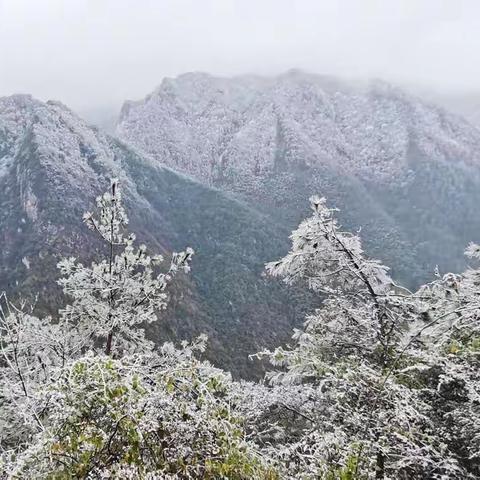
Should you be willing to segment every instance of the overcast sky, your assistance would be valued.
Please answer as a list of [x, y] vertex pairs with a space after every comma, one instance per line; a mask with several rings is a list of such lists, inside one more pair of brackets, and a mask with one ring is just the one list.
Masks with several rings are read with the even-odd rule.
[[400, 83], [412, 83], [444, 90], [468, 91], [480, 89], [480, 0], [151, 0], [0, 0], [0, 95], [29, 92], [42, 99], [59, 99], [78, 110], [121, 103], [125, 99], [142, 98], [162, 81], [163, 77], [198, 70], [225, 75], [248, 73], [272, 74], [293, 68], [350, 77], [380, 77]]

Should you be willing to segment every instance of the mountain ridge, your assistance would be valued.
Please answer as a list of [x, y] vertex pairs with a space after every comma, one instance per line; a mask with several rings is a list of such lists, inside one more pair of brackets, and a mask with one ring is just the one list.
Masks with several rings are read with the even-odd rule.
[[[0, 234], [4, 248], [1, 254], [1, 290], [45, 293], [47, 311], [62, 304], [60, 291], [43, 287], [46, 279], [53, 283], [57, 275], [55, 264], [59, 256], [73, 254], [89, 260], [98, 251], [79, 220], [114, 175], [124, 188], [129, 215], [141, 241], [164, 253], [190, 246], [197, 250], [191, 279], [185, 279], [176, 291], [169, 320], [150, 333], [159, 341], [169, 338], [188, 338], [204, 330], [212, 336], [210, 358], [243, 377], [262, 370], [248, 361], [248, 354], [287, 341], [292, 328], [302, 320], [304, 311], [320, 299], [306, 298], [262, 277], [263, 264], [286, 253], [289, 232], [307, 212], [308, 196], [318, 193], [327, 197], [329, 205], [340, 208], [338, 216], [345, 228], [356, 231], [361, 228], [367, 252], [392, 267], [392, 277], [412, 288], [430, 278], [437, 263], [443, 271], [464, 269], [464, 245], [480, 236], [480, 222], [476, 207], [480, 201], [480, 175], [475, 149], [480, 140], [477, 130], [444, 110], [421, 103], [400, 107], [412, 97], [378, 81], [362, 98], [351, 85], [342, 93], [336, 79], [321, 77], [322, 89], [315, 77], [292, 71], [279, 81], [250, 76], [242, 77], [240, 86], [211, 85], [212, 75], [183, 75], [184, 99], [179, 99], [174, 79], [162, 83], [152, 112], [149, 103], [138, 102], [124, 110], [119, 126], [120, 140], [88, 125], [59, 101], [41, 102], [26, 94], [0, 98]], [[352, 117], [338, 108], [353, 94]], [[192, 88], [192, 83], [214, 95], [198, 101], [199, 92]], [[359, 156], [349, 155], [349, 148], [372, 147]], [[351, 135], [345, 144], [338, 143], [338, 131]], [[432, 126], [415, 130], [421, 121]], [[416, 122], [403, 121], [411, 115], [417, 115]], [[139, 114], [125, 122], [137, 107]], [[275, 104], [268, 95], [280, 96]], [[381, 128], [385, 118], [394, 120]], [[254, 92], [260, 82], [262, 92]], [[438, 132], [429, 133], [435, 124]]]
[[0, 179], [0, 240], [4, 247], [0, 255], [0, 288], [12, 295], [20, 293], [33, 299], [38, 293], [37, 309], [50, 314], [66, 301], [54, 281], [59, 277], [55, 265], [61, 257], [73, 255], [86, 262], [103, 254], [97, 242], [81, 221], [83, 212], [90, 209], [96, 196], [106, 188], [110, 178], [117, 177], [123, 190], [132, 229], [151, 250], [166, 254], [192, 246], [196, 251], [192, 264], [192, 274], [176, 285], [170, 308], [148, 332], [156, 341], [189, 339], [205, 331], [210, 337], [209, 359], [239, 375], [250, 377], [261, 372], [261, 364], [250, 362], [248, 355], [288, 339], [292, 328], [302, 319], [303, 305], [285, 287], [262, 277], [263, 263], [288, 250], [287, 230], [276, 225], [260, 213], [226, 193], [208, 187], [164, 167], [156, 167], [119, 141], [88, 125], [66, 107], [55, 102], [44, 103], [27, 96], [0, 98], [0, 163], [3, 167]]
[[[265, 120], [263, 125], [280, 122], [285, 129], [294, 128], [301, 122], [302, 132], [293, 132], [300, 140], [308, 138], [311, 147], [322, 150], [317, 162], [325, 161], [340, 153], [350, 169], [357, 173], [368, 174], [367, 166], [375, 167], [375, 156], [385, 148], [377, 163], [379, 170], [372, 173], [381, 174], [387, 160], [399, 160], [408, 148], [409, 136], [413, 134], [422, 140], [421, 148], [427, 153], [434, 149], [432, 138], [440, 148], [435, 154], [444, 156], [461, 153], [463, 161], [468, 160], [478, 164], [476, 150], [479, 146], [478, 131], [459, 116], [451, 114], [444, 109], [428, 104], [396, 87], [378, 80], [360, 87], [342, 83], [338, 80], [294, 71], [276, 77], [240, 76], [231, 78], [217, 77], [202, 73], [192, 73], [181, 75], [175, 79], [167, 79], [143, 100], [125, 103], [119, 118], [117, 133], [119, 137], [153, 155], [159, 154], [151, 143], [165, 134], [164, 142], [171, 142], [170, 135], [182, 133], [179, 144], [192, 139], [197, 150], [188, 153], [197, 157], [203, 169], [209, 165], [205, 157], [215, 157], [218, 152], [208, 152], [215, 145], [213, 141], [229, 141], [234, 145], [223, 145], [222, 158], [208, 159], [217, 162], [225, 159], [225, 155], [248, 153], [234, 151], [236, 136], [248, 136], [242, 130], [252, 131], [250, 123]], [[240, 168], [249, 167], [245, 172], [252, 174], [254, 169], [246, 155], [242, 155]], [[272, 151], [267, 163], [259, 168], [273, 168]], [[162, 151], [162, 163], [169, 164], [168, 151]], [[191, 174], [198, 173], [196, 165], [188, 165], [194, 170], [184, 169]], [[307, 123], [310, 119], [317, 122], [309, 132]], [[271, 143], [277, 131], [267, 130]], [[149, 127], [160, 127], [157, 138]], [[457, 141], [461, 129], [463, 145]], [[349, 151], [355, 148], [355, 162]], [[263, 140], [252, 134], [251, 141]], [[182, 165], [175, 162], [174, 167], [181, 170]], [[201, 171], [200, 177], [210, 172]], [[220, 121], [228, 125], [219, 126]], [[141, 139], [135, 137], [141, 133]]]
[[[228, 191], [292, 229], [305, 214], [306, 198], [315, 193], [327, 196], [332, 205], [341, 208], [341, 219], [349, 229], [363, 228], [368, 251], [390, 265], [396, 278], [414, 287], [429, 279], [438, 263], [445, 270], [461, 270], [464, 266], [463, 250], [466, 244], [480, 235], [480, 223], [476, 217], [475, 205], [480, 199], [475, 191], [480, 182], [480, 131], [463, 119], [384, 82], [378, 81], [357, 85], [298, 71], [292, 71], [277, 77], [262, 78], [249, 76], [226, 78], [192, 73], [166, 80], [142, 101], [125, 104], [119, 119], [117, 134], [122, 140], [138, 149], [155, 164], [162, 164], [187, 174], [207, 185], [214, 185]], [[460, 224], [460, 215], [465, 215], [465, 221]]]

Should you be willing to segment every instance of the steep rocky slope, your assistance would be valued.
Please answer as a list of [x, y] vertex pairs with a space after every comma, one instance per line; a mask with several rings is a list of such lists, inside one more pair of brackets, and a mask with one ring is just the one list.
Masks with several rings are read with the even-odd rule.
[[282, 224], [291, 227], [304, 215], [307, 196], [315, 192], [327, 196], [331, 204], [342, 210], [340, 217], [347, 227], [356, 229], [361, 227], [369, 252], [392, 266], [394, 276], [412, 286], [429, 278], [437, 263], [443, 271], [463, 269], [463, 249], [465, 244], [480, 237], [480, 216], [477, 212], [480, 196], [480, 131], [461, 118], [379, 81], [364, 85], [353, 85], [330, 78], [293, 71], [278, 77], [266, 78], [250, 76], [231, 78], [220, 78], [198, 73], [186, 74], [174, 79], [165, 79], [159, 87], [142, 101], [125, 103], [117, 127], [118, 136], [144, 153], [155, 164], [166, 165], [196, 178], [205, 184], [217, 186], [234, 193]]
[[218, 364], [246, 377], [258, 370], [246, 356], [267, 345], [272, 346], [287, 339], [293, 326], [302, 318], [298, 301], [282, 286], [262, 277], [263, 263], [285, 253], [288, 245], [288, 229], [280, 227], [263, 215], [220, 191], [206, 187], [166, 168], [156, 167], [118, 141], [90, 127], [64, 106], [55, 102], [42, 103], [28, 96], [0, 98], [0, 263], [0, 290], [32, 296], [38, 293], [38, 310], [52, 311], [64, 301], [54, 282], [57, 277], [55, 265], [62, 254], [88, 259], [102, 254], [94, 237], [81, 223], [82, 212], [91, 207], [96, 195], [100, 194], [113, 176], [119, 178], [124, 191], [132, 230], [154, 251], [168, 252], [190, 246], [196, 250], [190, 277], [183, 278], [176, 288], [170, 309], [149, 333], [158, 341], [168, 338], [190, 338], [203, 331], [211, 337], [209, 357]]

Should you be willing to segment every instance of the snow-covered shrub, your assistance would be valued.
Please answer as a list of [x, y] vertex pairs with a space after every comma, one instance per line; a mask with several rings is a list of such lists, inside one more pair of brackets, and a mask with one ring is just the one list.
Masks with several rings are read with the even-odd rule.
[[46, 409], [42, 415], [43, 427], [25, 450], [8, 453], [4, 470], [13, 478], [171, 478], [230, 478], [234, 479], [275, 478], [273, 471], [246, 440], [242, 420], [232, 411], [226, 395], [231, 379], [222, 372], [194, 358], [193, 353], [204, 348], [205, 340], [201, 339], [192, 345], [184, 345], [178, 350], [168, 343], [158, 354], [130, 356], [118, 360], [104, 355], [95, 356], [91, 354], [69, 363], [61, 372], [55, 382], [48, 385], [40, 393], [48, 399]]

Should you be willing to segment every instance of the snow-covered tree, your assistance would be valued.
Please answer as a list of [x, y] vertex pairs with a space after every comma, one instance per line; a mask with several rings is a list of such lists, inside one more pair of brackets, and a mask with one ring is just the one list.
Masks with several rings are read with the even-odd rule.
[[[422, 297], [428, 299], [424, 308], [424, 322], [413, 335], [423, 337], [422, 345], [415, 354], [421, 359], [424, 370], [423, 375], [427, 377], [430, 386], [429, 401], [432, 406], [432, 415], [438, 435], [442, 436], [467, 470], [477, 478], [480, 474], [480, 299], [480, 267], [469, 267], [463, 274], [445, 274], [433, 282], [422, 287], [419, 292]], [[480, 246], [472, 243], [466, 249], [466, 255], [476, 264], [480, 259]]]
[[241, 410], [232, 400], [237, 389], [230, 376], [194, 356], [205, 350], [206, 338], [200, 337], [192, 343], [183, 342], [179, 349], [168, 343], [154, 350], [139, 327], [155, 320], [157, 311], [165, 307], [168, 300], [166, 288], [178, 270], [188, 271], [192, 250], [174, 254], [166, 273], [157, 272], [162, 256], [149, 257], [144, 246], [134, 247], [135, 236], [126, 232], [127, 218], [122, 206], [118, 183], [113, 181], [110, 191], [97, 199], [98, 212], [83, 216], [87, 225], [100, 236], [107, 248], [106, 259], [84, 266], [73, 258], [60, 261], [59, 266], [64, 276], [59, 282], [71, 301], [55, 318], [38, 318], [25, 308], [18, 308], [1, 295], [0, 340], [0, 406], [2, 413], [0, 423], [0, 477], [5, 478], [77, 478], [186, 479], [190, 478], [275, 479], [277, 474], [268, 458], [248, 436]]
[[[273, 276], [281, 276], [289, 285], [304, 280], [309, 288], [324, 295], [327, 301], [320, 314], [332, 317], [324, 320], [320, 323], [331, 325], [327, 333], [332, 337], [331, 349], [339, 350], [343, 354], [361, 351], [364, 356], [368, 349], [368, 357], [373, 361], [387, 365], [394, 355], [395, 341], [401, 332], [402, 325], [398, 320], [398, 314], [404, 315], [405, 296], [395, 294], [396, 286], [388, 275], [388, 268], [377, 261], [365, 257], [359, 236], [341, 230], [334, 216], [335, 210], [326, 207], [326, 200], [315, 196], [311, 198], [312, 216], [300, 224], [299, 228], [292, 233], [292, 249], [282, 260], [267, 264], [267, 271]], [[361, 345], [357, 340], [362, 337]]]
[[166, 306], [168, 299], [166, 288], [176, 273], [181, 270], [188, 271], [193, 250], [189, 248], [184, 252], [174, 253], [167, 273], [157, 271], [164, 258], [159, 255], [151, 257], [147, 254], [145, 245], [134, 248], [135, 236], [126, 231], [128, 219], [122, 205], [118, 182], [113, 180], [110, 191], [97, 199], [98, 212], [85, 214], [84, 219], [88, 226], [98, 234], [106, 246], [106, 259], [84, 266], [73, 258], [62, 260], [58, 265], [64, 277], [58, 281], [72, 301], [59, 313], [58, 318], [39, 318], [23, 306], [19, 308], [2, 295], [0, 299], [0, 368], [2, 381], [0, 387], [0, 405], [2, 409], [2, 426], [0, 437], [1, 445], [10, 445], [20, 439], [25, 440], [31, 433], [43, 428], [42, 418], [45, 411], [45, 398], [40, 398], [38, 392], [50, 382], [54, 382], [65, 365], [90, 350], [96, 350], [101, 345], [105, 353], [119, 356], [128, 351], [149, 351], [153, 344], [145, 339], [141, 325], [157, 320], [156, 312]]
[[18, 307], [8, 300], [4, 293], [0, 297], [0, 394], [0, 446], [12, 445], [25, 440], [34, 432], [43, 428], [42, 413], [46, 405], [38, 395], [39, 387], [52, 381], [56, 371], [67, 363], [75, 352], [79, 353], [81, 346], [78, 342], [75, 326], [61, 321], [54, 322], [50, 317], [38, 318], [22, 304]]
[[72, 300], [62, 312], [62, 316], [78, 327], [87, 347], [92, 348], [92, 341], [101, 342], [107, 355], [121, 351], [134, 351], [139, 348], [144, 349], [150, 346], [145, 340], [144, 330], [138, 327], [157, 320], [156, 312], [166, 307], [168, 298], [166, 288], [178, 271], [189, 271], [189, 263], [194, 251], [189, 247], [183, 252], [173, 254], [167, 273], [157, 271], [164, 260], [161, 255], [149, 256], [145, 245], [134, 247], [135, 235], [127, 231], [128, 219], [122, 204], [121, 194], [118, 183], [114, 179], [110, 191], [97, 198], [97, 213], [86, 212], [84, 220], [88, 227], [98, 235], [106, 247], [106, 258], [99, 262], [94, 262], [89, 266], [85, 266], [74, 258], [63, 259], [59, 264], [60, 271], [65, 276], [58, 281], [66, 294]]
[[303, 419], [308, 419], [303, 437], [287, 443], [278, 452], [291, 465], [290, 474], [312, 478], [344, 475], [348, 478], [447, 478], [460, 478], [461, 470], [440, 436], [434, 436], [433, 420], [428, 414], [430, 406], [424, 401], [422, 388], [414, 386], [417, 360], [410, 353], [418, 343], [418, 338], [408, 334], [418, 324], [425, 305], [421, 294], [413, 294], [397, 286], [388, 276], [386, 267], [364, 255], [359, 237], [342, 231], [324, 198], [312, 197], [313, 214], [292, 233], [292, 249], [282, 260], [266, 265], [269, 274], [282, 277], [288, 284], [303, 282], [324, 297], [323, 306], [307, 317], [303, 330], [297, 330], [294, 335], [295, 345], [291, 348], [278, 348], [273, 352], [264, 352], [280, 370], [269, 375], [273, 384], [310, 384], [315, 386], [315, 392], [309, 394], [308, 401], [301, 400], [294, 408]]

